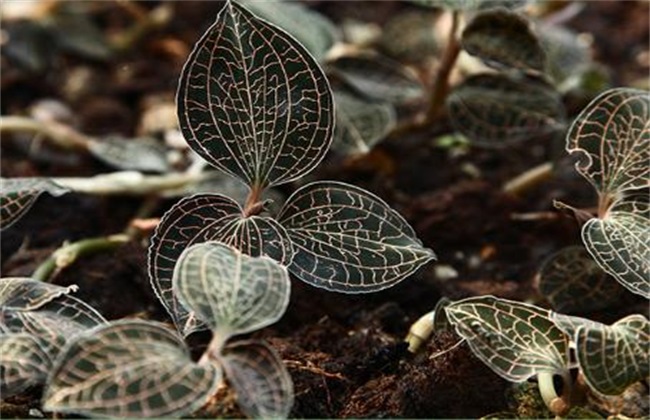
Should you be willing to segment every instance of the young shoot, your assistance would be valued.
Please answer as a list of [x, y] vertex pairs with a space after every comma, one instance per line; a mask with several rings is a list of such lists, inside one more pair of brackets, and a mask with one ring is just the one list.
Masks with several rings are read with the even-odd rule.
[[197, 410], [213, 398], [224, 375], [235, 392], [242, 411], [253, 418], [287, 417], [293, 402], [293, 386], [287, 371], [276, 353], [264, 343], [249, 340], [229, 343], [231, 337], [260, 329], [277, 321], [285, 311], [289, 302], [290, 282], [286, 269], [268, 257], [251, 257], [221, 243], [208, 242], [194, 245], [185, 250], [177, 263], [173, 279], [173, 292], [184, 306], [212, 331], [212, 340], [198, 361], [192, 360], [189, 349], [181, 337], [162, 324], [148, 321], [124, 320], [107, 324], [86, 332], [71, 342], [59, 357], [48, 379], [44, 402], [46, 410], [94, 416], [127, 417], [178, 417], [187, 415]]

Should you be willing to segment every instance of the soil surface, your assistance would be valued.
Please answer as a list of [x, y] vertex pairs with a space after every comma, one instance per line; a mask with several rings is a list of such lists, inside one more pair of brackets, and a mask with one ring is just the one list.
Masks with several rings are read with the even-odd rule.
[[[376, 193], [407, 218], [425, 245], [436, 251], [437, 259], [394, 288], [370, 295], [348, 295], [326, 292], [293, 279], [290, 308], [280, 322], [251, 336], [269, 341], [287, 364], [295, 385], [294, 417], [372, 417], [475, 418], [502, 411], [537, 417], [550, 415], [541, 408], [529, 412], [511, 384], [500, 378], [475, 357], [453, 332], [437, 331], [419, 354], [409, 354], [403, 341], [412, 322], [432, 309], [442, 295], [453, 299], [486, 294], [544, 304], [534, 285], [534, 276], [542, 261], [561, 247], [580, 243], [579, 225], [574, 219], [554, 210], [553, 199], [587, 209], [596, 203], [591, 186], [576, 174], [570, 161], [562, 158], [553, 177], [518, 197], [502, 193], [503, 183], [526, 170], [557, 156], [558, 144], [548, 137], [500, 149], [465, 148], [451, 149], [438, 146], [434, 138], [451, 130], [444, 119], [436, 126], [385, 141], [364, 158], [352, 159], [331, 154], [307, 179], [331, 179], [352, 183]], [[172, 22], [150, 31], [119, 55], [106, 61], [55, 50], [40, 70], [20, 68], [8, 53], [2, 53], [2, 115], [25, 115], [35, 102], [48, 97], [64, 103], [72, 112], [72, 123], [80, 132], [95, 136], [117, 133], [134, 137], [152, 95], [173, 96], [178, 75], [193, 43], [214, 19], [221, 4], [215, 2], [175, 4]], [[59, 197], [41, 196], [24, 218], [2, 233], [2, 277], [28, 276], [63, 242], [122, 232], [146, 200], [138, 197], [69, 194]], [[169, 322], [169, 318], [150, 288], [146, 265], [149, 231], [144, 231], [138, 238], [114, 250], [87, 256], [53, 275], [52, 282], [61, 285], [78, 284], [78, 296], [110, 319], [136, 317]], [[584, 9], [566, 24], [594, 38], [594, 57], [609, 68], [614, 86], [629, 85], [648, 75], [648, 3], [627, 1], [585, 2]], [[113, 170], [84, 153], [64, 151], [28, 134], [3, 134], [0, 174], [4, 177], [33, 176], [89, 176]], [[312, 6], [339, 22], [346, 16], [381, 24], [394, 13], [413, 6], [389, 2], [312, 2]], [[128, 27], [135, 20], [129, 9], [98, 1], [90, 16], [108, 34]], [[32, 388], [22, 395], [3, 401], [1, 417], [39, 417], [41, 388]], [[647, 303], [626, 294], [617, 308], [588, 316], [608, 322], [646, 307]], [[221, 401], [196, 415], [240, 416], [227, 389]], [[160, 217], [177, 199], [159, 199], [149, 217]], [[135, 3], [141, 14], [153, 9], [159, 2]], [[189, 340], [196, 349], [204, 345], [207, 337], [198, 334]], [[572, 115], [587, 103], [581, 98], [569, 104]], [[608, 415], [603, 402], [590, 406], [597, 414]], [[281, 193], [289, 194], [297, 185], [282, 186]]]

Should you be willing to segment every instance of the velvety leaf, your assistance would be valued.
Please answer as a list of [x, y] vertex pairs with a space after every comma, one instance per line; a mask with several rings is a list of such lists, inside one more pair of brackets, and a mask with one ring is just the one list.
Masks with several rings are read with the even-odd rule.
[[43, 383], [52, 364], [52, 358], [43, 347], [40, 339], [26, 333], [0, 333], [0, 393], [3, 399], [20, 393], [29, 387]]
[[570, 345], [575, 349], [575, 343], [576, 333], [579, 328], [584, 326], [589, 327], [596, 327], [601, 324], [586, 318], [575, 316], [566, 315], [554, 312], [551, 312], [550, 318], [556, 326], [566, 334], [570, 341]]
[[611, 275], [630, 291], [650, 299], [650, 214], [645, 201], [645, 208], [641, 211], [634, 212], [628, 211], [630, 204], [626, 203], [614, 207], [603, 219], [593, 218], [583, 225], [581, 233], [583, 242], [591, 255], [601, 268]]
[[390, 56], [401, 60], [413, 62], [421, 62], [435, 57], [439, 50], [438, 44], [435, 31], [435, 24], [437, 19], [437, 15], [431, 11], [418, 10], [418, 11], [407, 12], [401, 13], [393, 17], [387, 22], [383, 28], [380, 42], [380, 46], [383, 52]]
[[79, 336], [64, 349], [64, 353], [58, 359], [49, 377], [44, 398], [44, 410], [104, 417], [158, 417], [187, 415], [201, 407], [214, 392], [221, 378], [220, 372], [211, 364], [199, 365], [193, 362], [183, 340], [161, 324], [138, 320], [131, 320], [112, 323], [89, 331]]
[[576, 336], [577, 357], [581, 369], [588, 385], [599, 393], [609, 395], [619, 395], [630, 385], [636, 382], [650, 377], [650, 323], [644, 316], [636, 314], [620, 320], [611, 326], [599, 324], [594, 326], [582, 326], [577, 329]]
[[468, 137], [473, 141], [481, 144], [496, 146], [508, 142], [534, 138], [556, 131], [562, 127], [564, 119], [564, 109], [560, 96], [551, 86], [539, 79], [529, 77], [525, 78], [516, 78], [502, 74], [480, 74], [468, 78], [451, 92], [447, 99], [446, 103], [454, 128]]
[[650, 92], [626, 88], [616, 88], [605, 92], [592, 101], [573, 122], [566, 139], [567, 143], [566, 148], [569, 153], [579, 155], [580, 160], [575, 167], [596, 189], [603, 196], [614, 196], [630, 190], [646, 188], [650, 185], [650, 114]]
[[257, 330], [274, 323], [283, 315], [288, 305], [291, 285], [286, 269], [268, 257], [251, 257], [233, 248], [217, 242], [207, 242], [193, 245], [185, 250], [179, 259], [174, 270], [173, 291], [185, 308], [194, 312], [197, 318], [208, 325], [215, 335], [224, 338]]
[[208, 241], [221, 241], [232, 245], [252, 256], [266, 255], [284, 264], [289, 264], [293, 256], [293, 251], [289, 237], [284, 228], [273, 219], [261, 216], [243, 217], [243, 211], [239, 205], [228, 197], [212, 194], [201, 194], [183, 199], [173, 206], [162, 218], [151, 241], [148, 257], [149, 276], [155, 292], [172, 317], [177, 328], [186, 335], [203, 327], [187, 309], [180, 305], [172, 290], [172, 279], [174, 267], [182, 252], [191, 245]]
[[296, 253], [289, 268], [292, 273], [302, 280], [312, 285], [334, 291], [349, 293], [373, 292], [395, 285], [427, 262], [436, 258], [432, 250], [423, 247], [413, 230], [403, 218], [378, 197], [358, 187], [338, 182], [316, 182], [300, 188], [287, 201], [278, 218], [279, 222], [286, 228]]
[[301, 177], [315, 167], [324, 156], [331, 142], [334, 116], [331, 93], [327, 80], [314, 58], [294, 39], [282, 30], [256, 17], [237, 3], [227, 2], [214, 24], [196, 45], [183, 70], [178, 93], [178, 110], [181, 129], [191, 148], [214, 166], [241, 179], [249, 185], [256, 188], [282, 184]]
[[[411, 70], [392, 60], [375, 54], [358, 54], [340, 57], [328, 63], [328, 69], [342, 79], [352, 88], [360, 94], [374, 100], [398, 104], [408, 102], [422, 97], [425, 91], [422, 84]], [[334, 98], [338, 106], [338, 98]]]
[[100, 160], [113, 167], [124, 170], [136, 170], [146, 172], [152, 172], [163, 173], [171, 170], [167, 157], [167, 150], [164, 145], [152, 138], [139, 138], [127, 139], [119, 137], [107, 137], [100, 140], [95, 140], [89, 143], [89, 151]]
[[280, 358], [272, 349], [263, 343], [254, 341], [240, 341], [226, 347], [221, 358], [229, 382], [237, 394], [237, 401], [244, 414], [254, 418], [287, 418], [293, 405], [294, 393], [292, 380]]
[[331, 147], [340, 153], [351, 155], [364, 154], [369, 152], [375, 144], [382, 140], [396, 125], [396, 117], [394, 107], [390, 104], [367, 101], [344, 91], [335, 91], [334, 95], [336, 106], [336, 125], [334, 142]]
[[460, 11], [479, 10], [483, 10], [498, 7], [515, 8], [523, 6], [530, 2], [532, 0], [409, 0], [413, 3], [428, 7], [434, 7]]
[[262, 2], [253, 0], [248, 0], [243, 3], [245, 7], [258, 16], [278, 26], [293, 36], [319, 61], [323, 60], [330, 49], [341, 36], [337, 27], [323, 15], [301, 4], [281, 1]]
[[469, 298], [453, 303], [445, 309], [450, 322], [454, 325], [458, 334], [466, 339], [474, 354], [500, 376], [512, 382], [521, 382], [541, 372], [560, 373], [568, 370], [569, 363], [568, 342], [567, 337], [550, 319], [550, 312], [528, 304], [496, 298], [491, 296]]
[[478, 57], [484, 61], [487, 65], [499, 68], [505, 67], [526, 71], [543, 72], [545, 65], [545, 54], [536, 35], [532, 32], [529, 22], [520, 14], [503, 9], [494, 9], [477, 14], [468, 24], [462, 33], [461, 42], [462, 47], [470, 54]]
[[565, 313], [578, 313], [596, 311], [614, 305], [618, 300], [625, 289], [616, 281], [601, 269], [599, 265], [593, 260], [586, 249], [581, 246], [571, 246], [561, 250], [544, 262], [537, 276], [538, 287], [541, 293], [551, 304], [554, 310]]
[[54, 196], [59, 196], [64, 194], [69, 191], [47, 178], [0, 178], [0, 227], [3, 230], [9, 227], [24, 215], [42, 193], [47, 192]]

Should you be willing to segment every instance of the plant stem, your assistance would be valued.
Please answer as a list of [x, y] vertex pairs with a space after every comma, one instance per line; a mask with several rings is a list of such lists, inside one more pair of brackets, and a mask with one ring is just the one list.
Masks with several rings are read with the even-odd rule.
[[0, 118], [0, 133], [11, 132], [30, 132], [41, 135], [48, 139], [54, 144], [66, 150], [82, 150], [87, 151], [90, 143], [94, 140], [87, 136], [66, 125], [56, 122], [42, 122], [31, 118], [16, 116], [4, 116]]
[[461, 46], [460, 41], [457, 35], [458, 29], [460, 25], [460, 12], [454, 11], [452, 14], [452, 22], [449, 34], [449, 39], [444, 52], [441, 63], [436, 75], [436, 78], [433, 85], [431, 98], [426, 116], [426, 123], [430, 124], [437, 118], [438, 118], [449, 90], [449, 77], [461, 50]]
[[247, 198], [244, 208], [244, 217], [247, 217], [259, 214], [263, 208], [263, 202], [260, 201], [262, 193], [265, 188], [254, 185], [251, 189]]
[[47, 260], [40, 264], [34, 272], [31, 277], [36, 280], [46, 282], [55, 270], [60, 270], [70, 265], [79, 257], [114, 249], [129, 241], [129, 236], [125, 234], [118, 234], [104, 237], [85, 239], [79, 241], [64, 245], [52, 253]]
[[554, 373], [550, 372], [542, 372], [537, 375], [539, 391], [547, 407], [557, 416], [562, 416], [566, 414], [570, 408], [571, 382], [571, 378], [568, 370], [563, 372], [562, 371], [563, 389], [562, 395], [558, 396], [553, 382]]
[[507, 194], [516, 195], [520, 195], [533, 188], [543, 182], [551, 178], [553, 174], [553, 170], [554, 166], [552, 162], [545, 162], [518, 175], [505, 183], [502, 188], [502, 191]]

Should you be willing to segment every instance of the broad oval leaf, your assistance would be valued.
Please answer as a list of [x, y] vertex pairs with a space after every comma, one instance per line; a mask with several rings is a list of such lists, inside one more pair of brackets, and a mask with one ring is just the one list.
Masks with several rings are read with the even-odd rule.
[[566, 313], [589, 312], [609, 307], [616, 303], [625, 289], [602, 269], [591, 257], [587, 250], [581, 246], [573, 246], [562, 249], [543, 263], [537, 276], [537, 285], [541, 294], [549, 301], [554, 310]]
[[161, 324], [138, 320], [120, 321], [96, 328], [80, 335], [64, 349], [49, 376], [44, 399], [44, 410], [107, 417], [158, 417], [187, 415], [201, 407], [215, 391], [221, 378], [221, 372], [211, 364], [199, 365], [193, 362], [183, 340]]
[[462, 34], [461, 45], [469, 54], [479, 57], [489, 66], [499, 68], [512, 68], [524, 71], [543, 72], [545, 65], [545, 54], [536, 35], [531, 30], [529, 22], [520, 14], [500, 8], [479, 13], [468, 23]]
[[[425, 91], [423, 86], [416, 74], [399, 63], [376, 54], [365, 54], [342, 56], [328, 63], [328, 70], [340, 77], [344, 82], [360, 94], [370, 99], [398, 104], [408, 102], [422, 97]], [[336, 103], [339, 107], [339, 98], [335, 97]]]
[[528, 77], [517, 78], [503, 74], [480, 74], [468, 78], [449, 94], [446, 103], [452, 123], [456, 130], [464, 134], [474, 142], [488, 146], [498, 146], [504, 143], [538, 137], [558, 130], [564, 125], [564, 108], [559, 94], [552, 86], [538, 78]]
[[180, 127], [191, 148], [214, 166], [241, 179], [251, 187], [262, 188], [292, 181], [312, 170], [323, 158], [331, 142], [334, 119], [332, 97], [328, 82], [314, 58], [294, 39], [282, 30], [256, 17], [236, 2], [227, 2], [219, 14], [215, 23], [196, 45], [182, 72], [177, 99]]
[[591, 183], [601, 196], [614, 196], [630, 190], [642, 189], [650, 187], [650, 112], [650, 92], [626, 88], [617, 88], [606, 91], [591, 102], [575, 119], [566, 137], [566, 149], [571, 154], [577, 153], [581, 158], [576, 164], [576, 169]]
[[26, 333], [0, 333], [0, 393], [3, 399], [20, 393], [29, 387], [43, 383], [52, 365], [52, 357], [44, 347], [41, 339]]
[[69, 191], [48, 178], [0, 178], [0, 229], [3, 230], [9, 227], [24, 215], [31, 207], [36, 200], [42, 193], [46, 192], [54, 196], [61, 196]]
[[288, 199], [277, 220], [286, 228], [296, 253], [288, 270], [300, 279], [314, 286], [345, 293], [359, 293], [372, 292], [390, 287], [404, 279], [428, 261], [435, 259], [434, 251], [423, 247], [413, 230], [403, 218], [378, 197], [358, 187], [338, 182], [316, 182], [300, 188]]
[[280, 358], [270, 347], [263, 343], [255, 341], [241, 341], [225, 347], [221, 360], [229, 382], [237, 393], [237, 402], [244, 413], [253, 418], [287, 418], [292, 408], [294, 397], [293, 383], [290, 376]]
[[134, 170], [146, 172], [152, 172], [163, 173], [169, 171], [171, 168], [167, 158], [167, 148], [160, 142], [155, 139], [146, 137], [128, 139], [115, 136], [113, 136], [91, 141], [88, 149], [91, 154], [103, 162], [112, 167], [124, 170]]
[[601, 268], [611, 275], [630, 291], [650, 299], [650, 212], [647, 194], [637, 199], [643, 201], [623, 201], [616, 203], [603, 219], [593, 218], [583, 225], [581, 233], [584, 244], [591, 255]]
[[301, 4], [282, 1], [263, 2], [251, 0], [243, 2], [248, 9], [256, 15], [278, 26], [293, 36], [319, 61], [323, 60], [330, 49], [341, 37], [337, 26], [323, 15]]
[[287, 270], [269, 257], [251, 257], [233, 248], [217, 242], [207, 242], [190, 246], [180, 257], [174, 270], [173, 291], [185, 308], [194, 312], [197, 318], [208, 325], [215, 334], [224, 339], [233, 335], [242, 334], [259, 329], [274, 323], [283, 315], [288, 305], [290, 293], [290, 282]]
[[180, 200], [162, 218], [151, 240], [148, 257], [149, 276], [154, 290], [174, 321], [177, 327], [185, 336], [204, 327], [186, 308], [181, 305], [172, 290], [172, 279], [175, 265], [182, 252], [191, 245], [208, 241], [221, 241], [232, 245], [252, 256], [266, 255], [284, 264], [289, 264], [293, 256], [293, 250], [287, 231], [273, 219], [259, 216], [244, 218], [243, 211], [239, 205], [228, 197], [212, 194], [200, 194]]
[[580, 326], [576, 333], [576, 352], [580, 367], [589, 386], [601, 394], [610, 395], [618, 395], [635, 382], [646, 379], [650, 376], [650, 322], [644, 316], [636, 314], [622, 319], [610, 326], [599, 324], [592, 326]]
[[521, 382], [541, 372], [554, 373], [566, 372], [569, 367], [569, 350], [567, 337], [551, 320], [549, 311], [527, 304], [489, 296], [469, 298], [453, 303], [445, 309], [450, 322], [454, 325], [458, 334], [466, 339], [474, 354], [501, 377], [513, 382]]
[[396, 123], [395, 109], [391, 104], [366, 101], [342, 90], [334, 92], [336, 106], [336, 125], [334, 141], [331, 147], [340, 153], [351, 155], [366, 154], [395, 127]]

